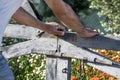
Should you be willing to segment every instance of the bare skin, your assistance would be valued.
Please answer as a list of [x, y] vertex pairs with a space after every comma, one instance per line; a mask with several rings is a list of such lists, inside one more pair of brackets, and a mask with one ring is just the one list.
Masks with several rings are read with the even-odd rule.
[[[62, 1], [64, 0], [45, 0], [45, 1], [51, 9], [57, 18], [61, 20], [60, 21], [64, 23], [65, 25], [66, 26], [72, 29], [77, 32], [78, 36], [86, 38], [89, 38], [94, 36], [98, 34], [98, 33], [91, 30], [85, 28], [81, 23], [79, 19], [70, 6], [64, 2]], [[37, 28], [42, 30], [48, 33], [62, 36], [64, 35], [64, 26], [59, 24], [55, 22], [50, 22], [49, 24], [45, 24], [45, 23], [38, 20], [28, 13], [22, 8], [19, 8], [15, 13], [13, 16], [14, 19], [19, 22], [23, 24]], [[62, 31], [59, 31], [60, 30]]]
[[38, 20], [31, 15], [22, 8], [20, 7], [14, 14], [12, 17], [18, 22], [22, 24], [26, 24], [25, 25], [34, 27], [42, 30], [50, 34], [52, 34], [62, 36], [64, 35], [64, 31], [65, 27], [55, 22], [51, 22], [47, 24], [45, 24], [45, 23]]
[[65, 25], [78, 33], [78, 36], [87, 38], [92, 37], [98, 34], [98, 33], [89, 29], [86, 29], [82, 24], [77, 16], [70, 6], [67, 4], [62, 0], [45, 0], [45, 1], [47, 4], [51, 9], [57, 18], [61, 20], [61, 23], [62, 21]]

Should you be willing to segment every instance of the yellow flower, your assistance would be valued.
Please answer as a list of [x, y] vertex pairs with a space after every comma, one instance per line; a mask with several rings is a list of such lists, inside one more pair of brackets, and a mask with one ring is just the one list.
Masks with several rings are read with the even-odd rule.
[[76, 66], [76, 70], [79, 71], [80, 70], [80, 66]]

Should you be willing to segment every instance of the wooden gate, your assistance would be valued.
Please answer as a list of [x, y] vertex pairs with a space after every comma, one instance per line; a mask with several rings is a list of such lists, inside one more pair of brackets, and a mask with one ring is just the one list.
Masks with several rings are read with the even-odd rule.
[[[99, 35], [89, 39], [81, 38], [77, 36], [76, 35], [74, 32], [67, 32], [66, 31], [65, 36], [60, 37], [49, 34], [43, 32], [38, 29], [30, 27], [26, 27], [25, 25], [20, 25], [16, 24], [16, 25], [9, 24], [5, 32], [4, 37], [10, 37], [28, 39], [28, 41], [27, 41], [8, 46], [3, 47], [3, 53], [6, 58], [16, 57], [19, 56], [34, 53], [42, 54], [47, 55], [46, 64], [46, 80], [70, 80], [71, 74], [71, 60], [72, 58], [81, 60], [85, 60], [87, 64], [91, 66], [109, 74], [119, 79], [120, 79], [120, 64], [113, 61], [112, 60], [100, 55], [97, 53], [93, 51], [89, 50], [89, 48], [90, 48], [109, 49], [110, 50], [120, 50], [120, 38], [116, 37], [109, 36], [105, 36]], [[23, 6], [26, 10], [34, 15], [34, 14], [31, 8], [30, 7], [28, 2], [24, 0], [25, 1]]]

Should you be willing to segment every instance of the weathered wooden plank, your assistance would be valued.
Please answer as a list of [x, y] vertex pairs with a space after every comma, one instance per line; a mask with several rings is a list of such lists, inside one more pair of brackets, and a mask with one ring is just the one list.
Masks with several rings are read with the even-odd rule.
[[37, 53], [46, 54], [46, 55], [51, 53], [56, 50], [57, 45], [55, 45], [56, 43], [56, 41], [51, 39], [52, 40], [44, 39], [38, 39], [36, 40], [31, 40], [24, 42], [19, 43], [14, 45], [4, 47], [3, 49], [3, 53], [6, 58], [14, 57], [17, 56], [15, 57], [22, 55], [24, 55], [32, 53]]
[[[35, 39], [37, 34], [38, 34], [39, 31], [40, 30], [32, 27], [30, 27], [23, 25], [13, 24], [9, 24], [6, 29], [4, 35], [4, 37], [9, 37], [18, 38], [31, 39]], [[27, 0], [24, 0], [21, 6], [23, 8], [30, 14], [36, 18], [37, 18], [35, 14]]]
[[24, 25], [20, 25], [16, 24], [17, 25], [9, 24], [6, 29], [4, 35], [4, 37], [10, 37], [17, 38], [30, 39], [34, 39], [38, 37], [35, 37], [39, 34], [40, 30], [29, 26], [30, 27], [28, 27]]
[[71, 76], [71, 59], [69, 58], [58, 58], [57, 63], [57, 70], [58, 74], [57, 75], [57, 79], [55, 80], [70, 80]]
[[[68, 42], [73, 44], [78, 47], [93, 48], [107, 49], [116, 50], [120, 50], [120, 39], [119, 37], [109, 36], [108, 37], [106, 36], [99, 35], [92, 38], [86, 38], [88, 39], [84, 38], [81, 38], [75, 35], [77, 34], [74, 33], [66, 33], [65, 36], [61, 37], [60, 38]], [[25, 27], [24, 25], [20, 26], [22, 25], [9, 25], [5, 32], [5, 37], [13, 37], [20, 38], [33, 39], [37, 38], [36, 36], [40, 34], [40, 30], [35, 28], [29, 27]], [[51, 37], [55, 37], [55, 36], [48, 34], [44, 33], [46, 34], [43, 34], [42, 36], [47, 38]]]
[[57, 61], [55, 57], [51, 57], [53, 58], [47, 56], [46, 61], [46, 77], [47, 75], [46, 80], [58, 80], [56, 79], [57, 75]]
[[[60, 40], [61, 50], [60, 48], [61, 53], [58, 53], [60, 54], [53, 52], [57, 49], [56, 40], [51, 38], [51, 39], [48, 40], [47, 38], [41, 38], [37, 40], [26, 41], [26, 42], [16, 44], [10, 47], [4, 47], [6, 48], [3, 52], [4, 55], [8, 58], [22, 55], [34, 53], [49, 55], [62, 57], [66, 57], [79, 59], [83, 59], [87, 61], [88, 62], [90, 62], [89, 65], [93, 66], [98, 69], [105, 72], [118, 78], [120, 78], [120, 65], [115, 64], [114, 62], [109, 59], [105, 58], [105, 57], [98, 54], [94, 52], [81, 48], [77, 47], [74, 45], [70, 44], [70, 43], [63, 40]], [[98, 65], [93, 65], [93, 64], [97, 64]]]
[[117, 80], [120, 80], [120, 74], [119, 76], [120, 72], [120, 66], [115, 67], [117, 66], [110, 67], [112, 66], [102, 65], [93, 63], [89, 63], [89, 61], [87, 64], [97, 69], [107, 73], [108, 74], [109, 74], [117, 78], [119, 79]]
[[46, 80], [70, 80], [71, 74], [71, 59], [69, 58], [60, 58], [51, 56], [47, 56], [46, 65], [46, 77], [47, 75]]

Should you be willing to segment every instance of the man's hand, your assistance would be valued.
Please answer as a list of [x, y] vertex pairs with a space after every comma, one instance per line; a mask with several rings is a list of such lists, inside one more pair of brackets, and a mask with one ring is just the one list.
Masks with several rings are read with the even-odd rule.
[[80, 21], [78, 17], [71, 7], [62, 0], [45, 0], [45, 1], [51, 9], [57, 18], [69, 28], [70, 28], [78, 33], [78, 36], [88, 38], [92, 37], [98, 34], [98, 33], [91, 30], [85, 28], [84, 26]]
[[50, 34], [58, 35], [59, 36], [63, 36], [64, 35], [64, 31], [65, 27], [55, 22], [49, 22], [51, 23], [47, 23], [45, 27], [47, 28], [45, 28], [45, 32], [46, 32]]
[[20, 8], [16, 11], [12, 17], [18, 22], [24, 24], [28, 26], [31, 26], [42, 30], [48, 33], [56, 35], [63, 36], [64, 34], [64, 28], [65, 30], [64, 26], [63, 26], [59, 24], [54, 22], [49, 22], [51, 23], [45, 24], [45, 23], [38, 20], [31, 15], [27, 12], [21, 7], [22, 8]]
[[99, 34], [99, 33], [90, 29], [85, 28], [84, 27], [81, 31], [77, 32], [77, 35], [84, 38], [88, 38], [93, 37]]

